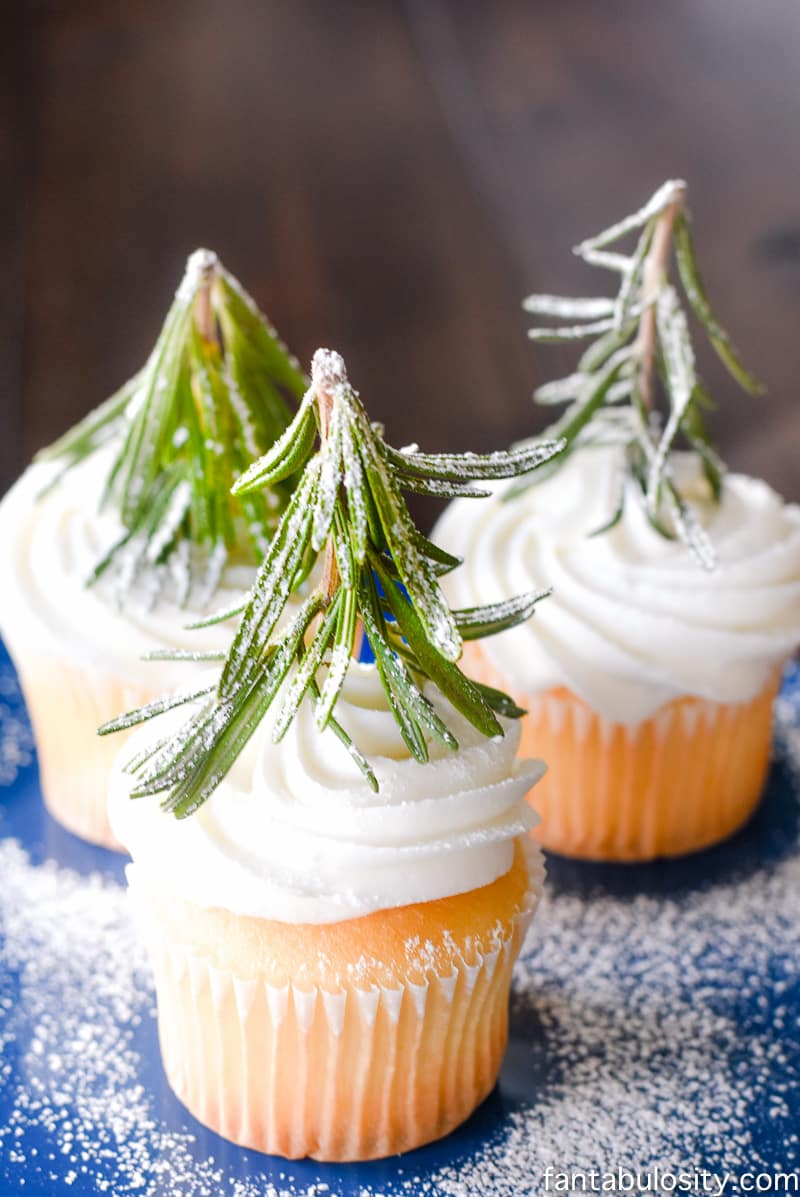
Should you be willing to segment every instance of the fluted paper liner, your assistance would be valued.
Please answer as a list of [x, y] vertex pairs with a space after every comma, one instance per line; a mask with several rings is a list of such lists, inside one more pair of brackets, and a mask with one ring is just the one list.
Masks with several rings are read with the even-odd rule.
[[548, 849], [569, 856], [599, 860], [637, 861], [689, 853], [722, 841], [742, 826], [754, 812], [763, 790], [770, 754], [773, 703], [780, 681], [780, 669], [752, 701], [724, 704], [688, 696], [665, 703], [653, 716], [634, 726], [608, 721], [565, 687], [527, 696], [507, 685], [476, 645], [468, 644], [468, 674], [509, 692], [528, 713], [523, 720], [520, 753], [546, 759], [549, 771], [535, 788], [535, 806], [542, 819], [532, 834]]
[[69, 659], [40, 655], [29, 646], [12, 642], [9, 646], [18, 672], [35, 737], [43, 798], [50, 814], [71, 832], [91, 842], [121, 851], [122, 847], [113, 835], [107, 816], [108, 791], [112, 765], [127, 734], [123, 732], [107, 737], [98, 737], [97, 728], [107, 720], [159, 697], [158, 693]]
[[[441, 939], [439, 920], [475, 900], [499, 901], [491, 944], [453, 940], [446, 951], [436, 951], [436, 968], [426, 967], [423, 959], [370, 960], [364, 970], [347, 965], [344, 972], [363, 975], [334, 987], [312, 981], [319, 961], [309, 960], [308, 977], [275, 982], [284, 964], [279, 958], [251, 969], [242, 957], [221, 967], [217, 960], [231, 951], [207, 941], [201, 908], [183, 906], [180, 918], [194, 922], [188, 944], [176, 938], [176, 920], [164, 916], [166, 899], [154, 896], [133, 866], [129, 877], [153, 963], [158, 1001], [159, 1034], [165, 1071], [171, 1087], [196, 1118], [232, 1141], [271, 1154], [341, 1161], [382, 1157], [416, 1147], [444, 1135], [464, 1120], [494, 1087], [506, 1045], [511, 972], [540, 894], [543, 872], [540, 853], [519, 850], [514, 864], [527, 878], [511, 909], [503, 909], [503, 879], [470, 894], [399, 909], [402, 917]], [[390, 911], [337, 925], [346, 937], [360, 925], [399, 913]], [[297, 926], [292, 941], [302, 957], [302, 942], [314, 940], [313, 927]], [[271, 925], [262, 919], [268, 956]], [[387, 947], [378, 935], [377, 950]]]

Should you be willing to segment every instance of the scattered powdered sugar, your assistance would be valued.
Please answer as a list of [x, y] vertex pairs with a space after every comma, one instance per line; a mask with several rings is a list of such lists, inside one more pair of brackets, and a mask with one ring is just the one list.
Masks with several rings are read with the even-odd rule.
[[[0, 1125], [0, 1173], [5, 1194], [35, 1177], [54, 1186], [55, 1193], [74, 1185], [74, 1193], [168, 1194], [172, 1197], [214, 1197], [223, 1190], [238, 1197], [270, 1197], [280, 1191], [234, 1180], [210, 1158], [197, 1160], [191, 1150], [194, 1134], [166, 1126], [142, 1080], [142, 1057], [136, 1043], [137, 1031], [155, 1012], [146, 962], [131, 925], [125, 889], [96, 875], [86, 878], [49, 862], [35, 868], [17, 841], [0, 841], [0, 873], [4, 879], [0, 901], [0, 1043], [4, 1049], [0, 1072], [0, 1109], [8, 1108], [4, 1125]], [[11, 1044], [18, 1055], [12, 1068]]]
[[800, 664], [794, 663], [787, 671], [784, 678], [784, 683], [775, 703], [775, 724], [785, 754], [795, 774], [800, 777]]
[[[517, 1020], [535, 1017], [543, 1038], [531, 1047], [531, 1067], [543, 1080], [537, 1105], [511, 1113], [509, 1135], [454, 1176], [441, 1175], [441, 1192], [461, 1195], [476, 1191], [512, 1197], [515, 1175], [542, 1175], [549, 1164], [557, 1170], [627, 1169], [675, 1171], [702, 1164], [719, 1174], [790, 1168], [800, 1162], [796, 1129], [800, 1105], [799, 990], [796, 964], [800, 953], [800, 858], [793, 856], [771, 873], [712, 888], [688, 902], [641, 896], [631, 901], [561, 897], [546, 899], [541, 909], [538, 947], [518, 966], [514, 999]], [[750, 1132], [755, 1111], [776, 1125], [771, 1150], [765, 1156]]]
[[22, 697], [15, 671], [10, 666], [0, 668], [0, 786], [7, 786], [15, 781], [20, 769], [30, 764], [33, 757], [34, 742], [31, 726], [22, 708]]
[[[606, 891], [588, 899], [567, 887], [547, 894], [536, 918], [531, 946], [516, 970], [512, 1009], [512, 1047], [502, 1089], [507, 1108], [481, 1140], [478, 1132], [433, 1151], [362, 1169], [286, 1164], [242, 1153], [189, 1130], [176, 1104], [164, 1101], [162, 1080], [150, 1061], [154, 1000], [146, 962], [138, 949], [124, 890], [112, 880], [75, 874], [52, 863], [34, 866], [18, 842], [0, 840], [0, 1189], [6, 1193], [49, 1182], [55, 1192], [163, 1195], [167, 1197], [266, 1197], [404, 1194], [432, 1197], [523, 1197], [544, 1192], [544, 1169], [713, 1169], [718, 1173], [795, 1168], [798, 1164], [797, 1111], [800, 1106], [800, 853], [794, 848], [735, 879], [671, 894], [620, 897]], [[783, 759], [800, 791], [795, 729], [782, 726]], [[781, 724], [797, 718], [797, 705], [785, 699], [778, 709]]]

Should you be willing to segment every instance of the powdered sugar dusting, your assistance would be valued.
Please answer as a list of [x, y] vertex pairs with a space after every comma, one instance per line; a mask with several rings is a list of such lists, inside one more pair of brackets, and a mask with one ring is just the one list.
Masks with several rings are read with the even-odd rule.
[[9, 785], [15, 781], [20, 769], [30, 764], [33, 757], [34, 741], [29, 721], [21, 709], [21, 695], [18, 681], [12, 668], [0, 669], [0, 786]]
[[[513, 1049], [503, 1088], [509, 1108], [474, 1151], [474, 1137], [426, 1152], [362, 1169], [286, 1164], [238, 1152], [190, 1130], [179, 1109], [150, 1087], [164, 1084], [145, 1057], [152, 1048], [153, 991], [121, 886], [96, 875], [83, 877], [51, 863], [35, 867], [17, 842], [0, 840], [0, 1045], [0, 1178], [4, 1192], [22, 1191], [23, 1180], [79, 1193], [162, 1194], [166, 1197], [292, 1197], [328, 1194], [513, 1197], [543, 1192], [544, 1168], [685, 1168], [702, 1164], [720, 1172], [794, 1167], [800, 1159], [796, 1126], [800, 1087], [798, 960], [800, 956], [800, 855], [796, 844], [743, 876], [701, 888], [623, 898], [607, 891], [589, 899], [565, 888], [548, 894], [535, 922], [531, 947], [516, 968], [512, 1012]], [[796, 722], [799, 696], [785, 693], [778, 707], [784, 770], [797, 796], [800, 791]], [[755, 1121], [770, 1127], [770, 1135], [752, 1133]]]
[[176, 298], [184, 303], [192, 298], [203, 281], [218, 265], [217, 255], [211, 250], [200, 248], [192, 253], [188, 259], [184, 276], [176, 292]]

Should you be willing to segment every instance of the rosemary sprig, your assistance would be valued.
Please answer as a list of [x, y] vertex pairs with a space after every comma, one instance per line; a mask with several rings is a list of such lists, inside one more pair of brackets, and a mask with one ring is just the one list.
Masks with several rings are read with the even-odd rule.
[[179, 590], [185, 602], [193, 584], [195, 603], [201, 607], [215, 590], [229, 554], [257, 561], [263, 554], [292, 488], [289, 478], [259, 494], [232, 496], [230, 487], [253, 457], [267, 450], [289, 425], [293, 409], [306, 390], [307, 379], [249, 296], [209, 250], [199, 250], [192, 255], [157, 342], [143, 370], [98, 408], [38, 456], [40, 460], [60, 460], [67, 471], [110, 441], [114, 447], [102, 504], [115, 510], [125, 531], [94, 568], [89, 583], [112, 571], [120, 599], [146, 578], [150, 594], [157, 593], [170, 576], [183, 575]]
[[[494, 634], [531, 616], [541, 593], [465, 611], [452, 611], [444, 600], [437, 577], [461, 563], [438, 548], [414, 526], [402, 494], [435, 484], [443, 495], [479, 494], [471, 482], [507, 478], [538, 468], [563, 448], [563, 441], [551, 441], [490, 455], [423, 454], [415, 446], [396, 451], [385, 442], [381, 427], [370, 422], [338, 354], [320, 349], [313, 359], [311, 385], [286, 433], [234, 484], [234, 494], [247, 495], [300, 474], [259, 571], [213, 693], [188, 693], [168, 702], [192, 704], [185, 723], [134, 763], [135, 796], [164, 793], [163, 806], [180, 817], [192, 813], [211, 795], [267, 711], [280, 700], [271, 729], [276, 742], [284, 735], [305, 699], [314, 703], [318, 729], [330, 727], [345, 745], [373, 789], [379, 785], [370, 764], [335, 719], [335, 709], [362, 624], [370, 643], [389, 705], [411, 754], [420, 762], [428, 761], [431, 738], [454, 750], [458, 741], [422, 690], [431, 682], [471, 724], [487, 737], [503, 734], [497, 714], [513, 717], [522, 713], [504, 693], [473, 683], [457, 666], [464, 640]], [[318, 559], [323, 562], [320, 580], [287, 624], [282, 619], [289, 599]], [[166, 709], [163, 701], [116, 719], [99, 730], [104, 734], [126, 728]]]
[[[562, 455], [552, 464], [555, 469], [577, 446], [589, 440], [605, 440], [624, 444], [627, 474], [642, 501], [649, 521], [664, 536], [681, 538], [706, 568], [714, 566], [713, 548], [687, 498], [680, 491], [671, 468], [671, 453], [680, 440], [699, 455], [712, 498], [719, 500], [725, 469], [710, 439], [703, 411], [713, 405], [697, 371], [688, 322], [677, 285], [670, 278], [673, 261], [685, 299], [732, 377], [750, 394], [761, 393], [760, 384], [744, 369], [731, 342], [712, 312], [698, 269], [689, 220], [685, 206], [686, 184], [678, 179], [666, 182], [639, 211], [574, 249], [586, 263], [610, 270], [620, 276], [617, 296], [585, 299], [534, 295], [525, 300], [525, 309], [535, 315], [569, 323], [531, 329], [529, 335], [537, 342], [591, 340], [574, 373], [539, 387], [533, 396], [539, 404], [570, 404], [548, 434], [566, 440]], [[620, 520], [629, 486], [623, 481], [619, 504], [597, 533], [607, 530]], [[633, 233], [638, 234], [633, 252], [626, 254], [608, 248]], [[519, 495], [543, 475], [518, 479], [505, 496]], [[657, 382], [665, 399], [664, 414], [655, 408]]]

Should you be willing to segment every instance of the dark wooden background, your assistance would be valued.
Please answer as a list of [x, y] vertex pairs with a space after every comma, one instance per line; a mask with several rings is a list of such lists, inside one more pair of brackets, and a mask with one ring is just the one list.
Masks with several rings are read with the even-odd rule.
[[788, 496], [800, 499], [800, 64], [800, 5], [797, 0], [193, 0], [71, 0], [6, 2], [3, 7], [0, 226], [4, 240], [0, 286], [0, 490], [10, 482], [29, 457], [139, 367], [153, 341], [188, 252], [201, 243], [213, 247], [252, 292], [303, 360], [321, 343], [343, 351], [353, 380], [398, 445], [414, 438], [430, 448], [498, 447], [543, 425], [528, 398], [534, 383], [569, 367], [567, 351], [533, 348], [519, 302], [532, 289], [593, 291], [602, 283], [570, 256], [571, 244], [638, 205], [666, 176], [686, 176], [709, 289], [746, 360], [770, 386], [767, 399], [746, 399], [704, 355], [707, 379], [719, 389], [718, 438], [731, 465], [766, 476]]

